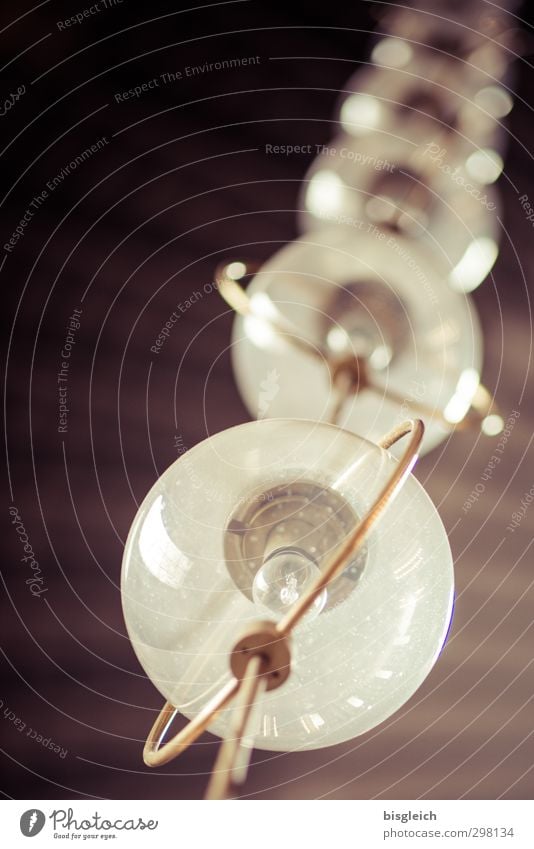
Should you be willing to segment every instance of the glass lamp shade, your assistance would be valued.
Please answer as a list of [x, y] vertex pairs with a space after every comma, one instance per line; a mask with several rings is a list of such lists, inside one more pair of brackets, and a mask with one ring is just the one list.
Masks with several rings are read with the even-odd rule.
[[[408, 417], [418, 415], [415, 402], [427, 406], [422, 454], [434, 447], [449, 434], [452, 426], [464, 417], [478, 388], [482, 354], [478, 319], [468, 297], [452, 291], [438, 273], [434, 259], [419, 245], [385, 231], [355, 231], [342, 227], [310, 233], [282, 248], [261, 268], [247, 288], [253, 315], [236, 317], [233, 330], [232, 355], [235, 376], [240, 393], [253, 418], [282, 417], [327, 420], [335, 394], [327, 364], [290, 344], [271, 327], [269, 319], [289, 319], [300, 336], [333, 357], [353, 356], [364, 358], [376, 391], [365, 389], [347, 398], [337, 423], [373, 441]], [[384, 389], [395, 391], [398, 401], [385, 397]]]
[[[496, 79], [502, 78], [515, 55], [518, 44], [517, 20], [513, 14], [509, 14], [519, 3], [508, 2], [507, 9], [499, 8], [494, 4], [456, 2], [453, 9], [450, 2], [430, 2], [423, 0], [413, 8], [401, 7], [387, 7], [381, 18], [381, 31], [391, 33], [390, 41], [397, 40], [405, 45], [404, 54], [408, 55], [407, 47], [415, 54], [427, 50], [437, 57], [457, 57], [471, 67], [483, 70]], [[373, 51], [373, 60], [386, 65], [388, 49], [393, 57], [397, 55], [402, 59], [401, 46], [396, 53], [391, 44], [383, 45], [384, 39], [380, 39], [377, 44], [382, 49]]]
[[[385, 65], [362, 67], [349, 80], [345, 86], [339, 109], [339, 120], [344, 131], [360, 138], [378, 129], [394, 133], [399, 122], [405, 128], [398, 135], [410, 137], [408, 129], [413, 122], [425, 128], [428, 142], [450, 128], [441, 144], [448, 149], [449, 158], [456, 154], [460, 162], [480, 149], [503, 150], [507, 133], [501, 121], [512, 109], [513, 101], [506, 88], [496, 83], [494, 78], [455, 58], [420, 50], [403, 53], [400, 45], [408, 43], [397, 39], [385, 39], [376, 45], [374, 53], [384, 57]], [[388, 67], [387, 61], [396, 63]], [[403, 58], [406, 63], [399, 66]]]
[[[294, 600], [308, 582], [299, 569], [312, 563], [315, 572], [376, 498], [397, 464], [389, 452], [335, 426], [306, 421], [268, 420], [245, 424], [210, 437], [179, 458], [158, 479], [140, 507], [127, 539], [122, 570], [122, 601], [129, 636], [143, 668], [163, 696], [191, 719], [230, 677], [229, 654], [243, 630], [258, 620], [278, 620], [285, 604], [280, 593], [265, 593], [261, 586], [286, 578], [284, 585]], [[265, 750], [314, 749], [352, 739], [387, 719], [412, 696], [437, 660], [449, 627], [453, 594], [453, 569], [447, 536], [432, 502], [416, 479], [410, 476], [347, 569], [326, 589], [326, 597], [298, 624], [291, 638], [292, 663], [289, 678], [282, 686], [263, 695], [254, 712], [254, 745]], [[209, 730], [223, 738], [229, 733], [230, 708], [219, 713]]]
[[[305, 232], [337, 223], [355, 231], [365, 227], [365, 222], [390, 225], [394, 222], [398, 231], [426, 244], [436, 256], [436, 261], [445, 267], [450, 285], [457, 290], [471, 291], [487, 277], [497, 257], [500, 233], [498, 195], [491, 186], [479, 184], [468, 170], [477, 167], [470, 158], [464, 164], [441, 145], [430, 141], [424, 129], [411, 121], [408, 128], [397, 127], [394, 133], [380, 132], [358, 139], [345, 135], [338, 137], [316, 158], [306, 175], [298, 205], [300, 230]], [[491, 157], [482, 154], [478, 158], [479, 173], [483, 173], [485, 164], [491, 171]]]

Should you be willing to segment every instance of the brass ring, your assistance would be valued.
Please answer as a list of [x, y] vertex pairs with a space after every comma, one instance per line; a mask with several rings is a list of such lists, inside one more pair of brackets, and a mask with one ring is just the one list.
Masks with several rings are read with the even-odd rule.
[[206, 730], [214, 718], [233, 698], [237, 693], [242, 683], [233, 677], [204, 707], [200, 713], [172, 738], [166, 743], [162, 745], [161, 741], [168, 727], [172, 723], [178, 709], [168, 702], [165, 703], [149, 733], [143, 751], [143, 759], [145, 764], [150, 767], [162, 766], [182, 753]]

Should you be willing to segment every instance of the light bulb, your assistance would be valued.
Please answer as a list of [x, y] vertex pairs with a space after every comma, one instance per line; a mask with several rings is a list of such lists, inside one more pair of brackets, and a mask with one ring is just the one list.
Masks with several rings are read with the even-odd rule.
[[[388, 452], [345, 430], [316, 422], [277, 419], [252, 422], [216, 434], [183, 454], [156, 482], [141, 506], [129, 534], [124, 555], [121, 590], [125, 619], [133, 647], [145, 671], [164, 697], [188, 718], [193, 718], [231, 676], [229, 656], [239, 637], [259, 620], [279, 618], [272, 606], [284, 610], [304, 579], [310, 580], [377, 498], [397, 464]], [[301, 622], [291, 635], [291, 673], [282, 686], [262, 696], [255, 711], [254, 746], [270, 750], [313, 749], [349, 740], [388, 718], [412, 696], [435, 663], [447, 632], [452, 608], [452, 561], [446, 533], [435, 508], [417, 480], [411, 475], [368, 538], [366, 545], [329, 587], [322, 611]], [[231, 733], [232, 710], [223, 710], [208, 728], [223, 738]], [[280, 574], [286, 575], [273, 603], [266, 597]]]
[[[256, 574], [253, 584], [252, 592], [255, 603], [266, 610], [272, 616], [279, 617], [286, 613], [302, 596], [315, 580], [320, 576], [321, 572], [313, 560], [298, 550], [289, 548], [275, 552], [265, 561]], [[306, 617], [306, 621], [310, 621], [322, 611], [325, 605], [327, 597], [327, 590], [325, 587], [315, 600]]]

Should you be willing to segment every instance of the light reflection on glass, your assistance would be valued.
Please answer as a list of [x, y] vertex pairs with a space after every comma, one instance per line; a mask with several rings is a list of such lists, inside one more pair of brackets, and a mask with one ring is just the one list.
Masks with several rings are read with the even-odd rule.
[[451, 285], [456, 291], [467, 293], [473, 291], [486, 277], [490, 271], [498, 255], [498, 246], [493, 239], [486, 237], [480, 237], [470, 243], [460, 260], [450, 273], [449, 278]]
[[354, 135], [363, 135], [377, 128], [383, 120], [383, 115], [384, 109], [380, 101], [371, 95], [361, 93], [356, 93], [348, 97], [342, 105], [340, 113], [341, 122], [346, 130]]
[[487, 148], [473, 152], [466, 161], [466, 167], [469, 174], [480, 183], [487, 185], [496, 181], [502, 172], [504, 165], [502, 157], [494, 150]]
[[162, 513], [164, 505], [163, 496], [159, 495], [150, 508], [140, 530], [139, 539], [139, 550], [142, 558], [148, 570], [161, 582], [176, 589], [181, 586], [185, 576], [191, 567], [191, 562], [187, 556], [175, 546], [169, 536], [162, 518]]
[[401, 39], [388, 37], [380, 40], [375, 46], [371, 54], [372, 61], [383, 66], [399, 68], [406, 66], [413, 56], [413, 51], [409, 43]]
[[318, 216], [326, 216], [336, 213], [340, 207], [343, 196], [344, 188], [344, 184], [342, 180], [334, 171], [326, 170], [320, 170], [311, 178], [306, 196], [306, 205], [311, 213]]
[[444, 411], [444, 415], [447, 421], [454, 424], [462, 421], [468, 412], [479, 384], [479, 373], [474, 369], [466, 369], [462, 373], [458, 381], [455, 393], [448, 403]]

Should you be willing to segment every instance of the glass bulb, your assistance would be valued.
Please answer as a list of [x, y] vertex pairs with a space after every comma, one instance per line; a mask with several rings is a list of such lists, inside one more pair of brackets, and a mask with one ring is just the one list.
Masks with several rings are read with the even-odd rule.
[[[129, 535], [124, 556], [122, 594], [126, 624], [134, 648], [145, 671], [165, 698], [188, 718], [196, 717], [215, 692], [230, 678], [229, 655], [241, 634], [259, 619], [276, 617], [264, 614], [256, 601], [277, 575], [286, 576], [275, 603], [282, 609], [323, 564], [352, 522], [363, 516], [382, 490], [397, 464], [388, 452], [345, 430], [313, 421], [265, 420], [249, 423], [215, 434], [180, 457], [157, 481], [140, 508]], [[264, 695], [257, 705], [255, 747], [279, 751], [315, 749], [343, 742], [365, 733], [387, 719], [413, 695], [436, 661], [450, 623], [453, 584], [452, 561], [447, 536], [435, 508], [416, 479], [410, 476], [369, 537], [364, 570], [358, 558], [329, 587], [322, 613], [293, 631], [291, 674], [282, 687]], [[210, 724], [209, 731], [224, 738], [233, 734], [231, 710], [223, 710]], [[254, 595], [251, 584], [259, 569]]]
[[[446, 282], [449, 266], [440, 264], [436, 253], [430, 254], [422, 244], [399, 235], [380, 238], [370, 232], [351, 233], [350, 228], [334, 227], [303, 237], [282, 248], [267, 261], [248, 286], [249, 297], [268, 296], [283, 317], [293, 323], [301, 336], [328, 349], [333, 362], [341, 354], [365, 356], [372, 382], [396, 393], [398, 401], [376, 392], [363, 391], [349, 398], [341, 411], [339, 425], [376, 442], [394, 423], [418, 414], [418, 403], [437, 414], [425, 416], [425, 434], [421, 453], [426, 453], [447, 437], [449, 432], [442, 424], [441, 415], [458, 392], [460, 379], [462, 400], [469, 407], [476, 387], [474, 380], [468, 381], [472, 396], [468, 397], [464, 375], [480, 374], [482, 362], [481, 338], [476, 313], [465, 293], [455, 292]], [[234, 323], [232, 353], [234, 372], [241, 395], [252, 416], [256, 416], [266, 377], [274, 370], [282, 376], [262, 417], [320, 420], [331, 413], [334, 395], [325, 364], [286, 344], [278, 348], [266, 346], [240, 315]], [[481, 248], [474, 258], [471, 251], [463, 263], [462, 284], [473, 287], [475, 274], [489, 255], [489, 243], [473, 243]], [[306, 549], [298, 538], [280, 541], [276, 547], [293, 544]]]
[[[358, 139], [346, 134], [334, 138], [328, 149], [317, 156], [304, 178], [299, 203], [299, 229], [306, 234], [314, 230], [314, 235], [329, 225], [346, 228], [353, 243], [358, 244], [368, 233], [378, 244], [381, 251], [398, 243], [398, 234], [411, 238], [413, 244], [419, 242], [435, 255], [435, 264], [455, 269], [472, 241], [490, 240], [497, 246], [500, 234], [499, 215], [499, 199], [493, 186], [473, 186], [473, 178], [466, 167], [466, 161], [473, 151], [473, 141], [448, 149], [432, 142], [433, 135], [422, 121], [410, 126], [409, 139], [388, 132], [372, 133]], [[476, 286], [489, 272], [496, 257], [478, 258], [481, 275]], [[389, 233], [382, 239], [368, 224], [394, 226], [395, 234]], [[495, 150], [492, 134], [478, 148]], [[412, 276], [417, 280], [417, 274], [412, 264]], [[398, 249], [395, 262], [402, 258]], [[418, 151], [418, 159], [414, 161], [414, 151]]]
[[[286, 613], [318, 577], [321, 573], [315, 562], [304, 553], [295, 549], [288, 548], [273, 553], [264, 563], [256, 574], [252, 588], [254, 603], [268, 610], [269, 614], [280, 616]], [[327, 590], [325, 587], [320, 595], [316, 598], [306, 617], [306, 622], [316, 617], [324, 608], [327, 597]]]

